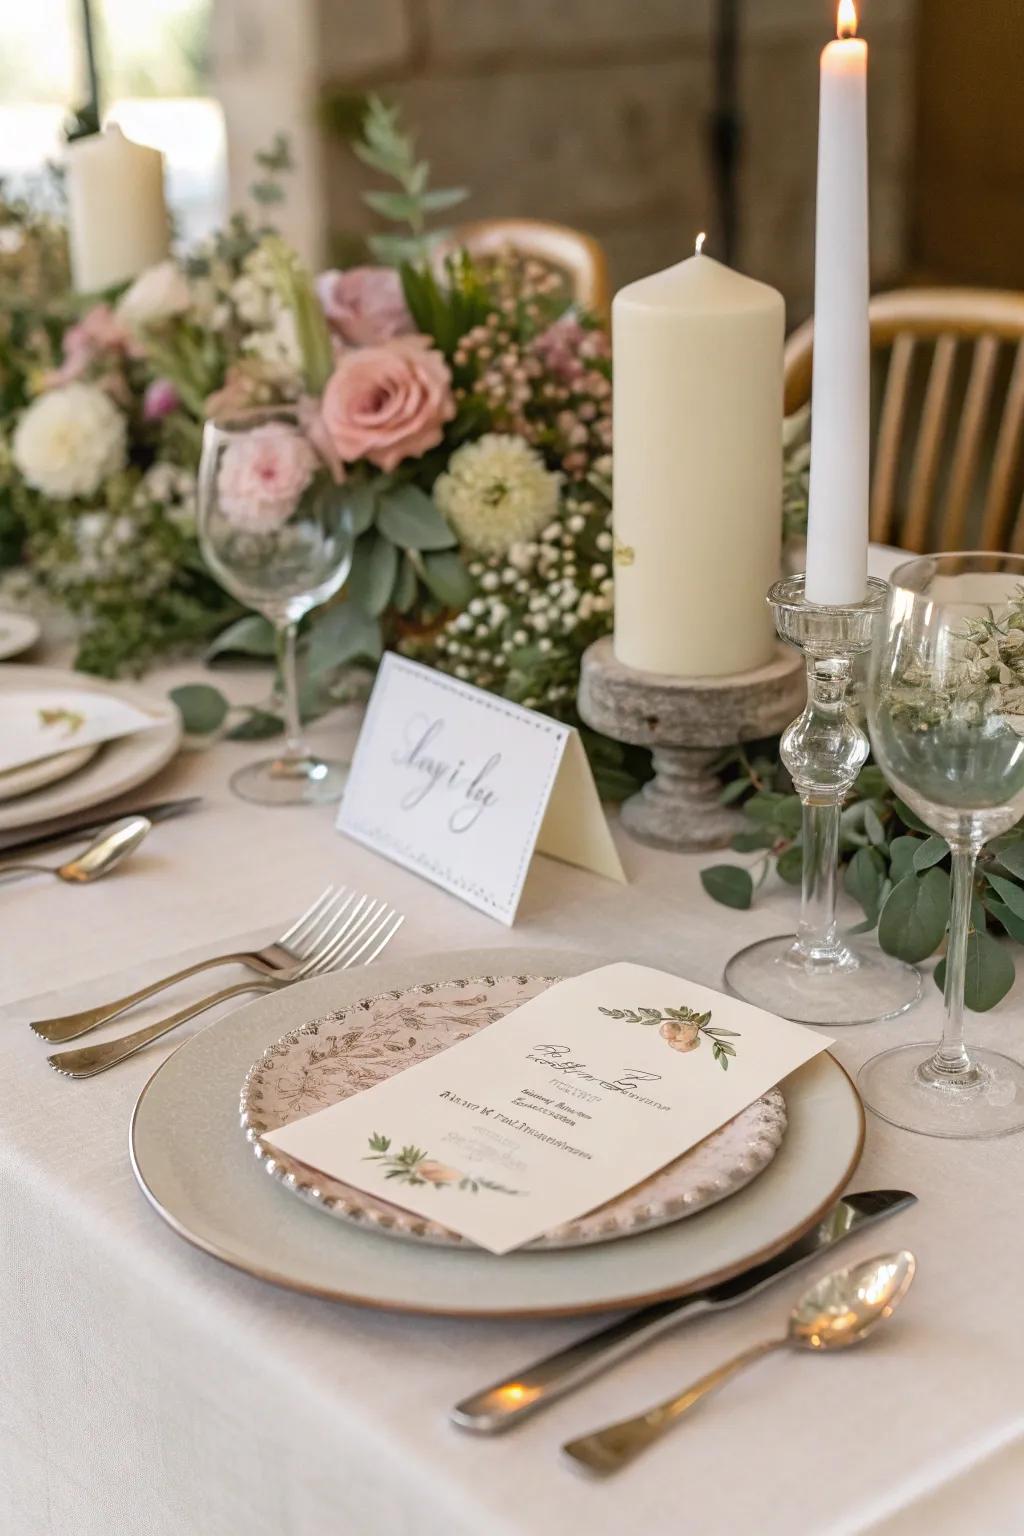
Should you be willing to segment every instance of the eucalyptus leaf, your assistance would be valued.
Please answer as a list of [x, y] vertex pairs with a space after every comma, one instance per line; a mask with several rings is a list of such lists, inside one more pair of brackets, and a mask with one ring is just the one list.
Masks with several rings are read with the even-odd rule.
[[424, 582], [439, 602], [453, 609], [462, 610], [468, 604], [475, 590], [475, 585], [458, 551], [454, 549], [424, 553], [422, 557], [422, 572]]
[[775, 840], [773, 833], [769, 829], [755, 827], [750, 829], [742, 828], [733, 835], [730, 845], [736, 852], [748, 852], [771, 848]]
[[416, 600], [418, 585], [416, 570], [408, 554], [403, 554], [401, 559], [392, 597], [392, 604], [399, 614], [407, 614]]
[[990, 871], [986, 871], [986, 879], [999, 897], [1017, 916], [1024, 918], [1024, 889], [1013, 881], [994, 874]]
[[989, 844], [988, 851], [993, 853], [1003, 867], [1015, 876], [1024, 879], [1024, 839], [1008, 835]]
[[950, 852], [948, 843], [941, 837], [932, 835], [921, 842], [915, 851], [913, 857], [913, 864], [916, 871], [921, 872], [940, 862]]
[[284, 729], [283, 722], [277, 715], [263, 709], [252, 709], [246, 716], [226, 733], [228, 740], [262, 740], [282, 734]]
[[846, 891], [860, 904], [872, 927], [878, 918], [886, 874], [884, 859], [876, 849], [866, 847], [858, 850], [847, 867], [844, 881]]
[[418, 487], [411, 484], [402, 484], [390, 488], [381, 495], [377, 519], [377, 527], [394, 545], [404, 550], [436, 550], [449, 549], [457, 545], [457, 540], [431, 497]]
[[344, 499], [352, 518], [354, 536], [359, 537], [373, 526], [377, 510], [377, 488], [368, 484], [345, 485], [343, 491]]
[[887, 953], [910, 963], [915, 963], [925, 959], [933, 953], [942, 940], [948, 919], [950, 894], [950, 880], [946, 871], [933, 867], [923, 874], [910, 874], [893, 887], [881, 911], [878, 928], [878, 937], [881, 948]]
[[988, 912], [1000, 922], [1011, 937], [1020, 943], [1024, 943], [1024, 919], [1017, 915], [1004, 903], [992, 896], [987, 895], [984, 899]]
[[905, 825], [916, 831], [931, 835], [931, 831], [904, 802], [899, 797], [894, 797], [894, 805], [898, 815]]
[[383, 651], [381, 628], [378, 620], [368, 615], [353, 601], [346, 601], [332, 607], [314, 620], [310, 633], [307, 665], [311, 674], [319, 675], [357, 660], [378, 661]]
[[753, 896], [753, 881], [748, 871], [738, 866], [728, 865], [715, 865], [700, 871], [701, 882], [707, 894], [720, 903], [736, 909], [749, 909]]
[[[977, 1012], [987, 1011], [1000, 1002], [1012, 987], [1015, 977], [1014, 961], [1005, 946], [989, 934], [975, 930], [968, 937], [966, 959], [964, 1001], [967, 1008]], [[944, 957], [935, 968], [934, 979], [940, 990], [944, 990], [947, 963]]]
[[750, 789], [749, 781], [745, 778], [736, 778], [724, 785], [719, 796], [720, 803], [724, 805], [732, 804], [743, 796]]
[[795, 844], [781, 852], [777, 860], [776, 866], [779, 876], [786, 882], [793, 885], [800, 885], [802, 879], [803, 859], [803, 851], [802, 846]]
[[371, 531], [357, 542], [349, 583], [354, 599], [368, 616], [377, 617], [383, 613], [389, 602], [394, 587], [398, 564], [398, 551], [393, 543]]
[[229, 711], [228, 701], [219, 690], [207, 684], [187, 684], [170, 691], [170, 698], [181, 714], [185, 732], [194, 735], [210, 735], [220, 729]]
[[893, 884], [897, 883], [914, 870], [914, 860], [917, 850], [923, 846], [923, 839], [914, 836], [902, 835], [894, 838], [889, 846], [890, 866], [890, 874]]
[[264, 659], [274, 657], [276, 649], [276, 638], [274, 628], [270, 621], [257, 614], [249, 614], [230, 625], [211, 642], [206, 652], [205, 661], [210, 662], [216, 658], [231, 655], [249, 656]]
[[885, 830], [877, 811], [870, 803], [865, 803], [864, 826], [870, 842], [877, 848], [886, 846], [887, 840]]

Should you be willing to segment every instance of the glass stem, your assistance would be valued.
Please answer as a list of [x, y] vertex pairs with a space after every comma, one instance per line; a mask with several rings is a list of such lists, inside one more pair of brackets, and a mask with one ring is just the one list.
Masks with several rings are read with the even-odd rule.
[[811, 957], [821, 957], [833, 951], [836, 945], [836, 893], [840, 806], [837, 800], [826, 803], [817, 803], [804, 799], [802, 809], [802, 846], [803, 850], [801, 904], [796, 943]]
[[969, 1070], [971, 1065], [964, 1041], [964, 1002], [967, 948], [970, 933], [972, 901], [977, 848], [970, 844], [959, 844], [952, 847], [952, 894], [944, 994], [946, 1013], [942, 1041], [930, 1065], [937, 1072], [960, 1075]]
[[291, 622], [277, 628], [276, 634], [277, 663], [281, 678], [283, 691], [285, 734], [285, 758], [293, 760], [302, 759], [308, 754], [303, 737], [299, 706], [296, 663], [297, 624]]

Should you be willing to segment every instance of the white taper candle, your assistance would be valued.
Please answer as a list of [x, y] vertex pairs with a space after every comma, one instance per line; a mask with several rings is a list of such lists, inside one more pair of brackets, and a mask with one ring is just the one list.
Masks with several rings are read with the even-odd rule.
[[821, 57], [815, 267], [814, 351], [806, 597], [821, 605], [860, 602], [866, 592], [870, 445], [870, 347], [868, 312], [869, 278], [867, 146], [867, 45], [854, 36], [857, 20], [853, 0], [842, 0], [839, 9], [839, 38], [826, 46]]

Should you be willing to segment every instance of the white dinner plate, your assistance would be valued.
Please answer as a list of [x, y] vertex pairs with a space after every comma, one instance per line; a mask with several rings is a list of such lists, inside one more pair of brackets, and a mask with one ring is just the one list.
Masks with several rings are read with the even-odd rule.
[[0, 801], [11, 800], [66, 778], [75, 773], [95, 756], [100, 749], [100, 743], [93, 743], [53, 755], [0, 773]]
[[471, 1317], [554, 1316], [616, 1310], [681, 1295], [740, 1272], [778, 1252], [809, 1228], [838, 1198], [859, 1160], [864, 1134], [863, 1110], [855, 1089], [838, 1063], [824, 1052], [780, 1084], [788, 1112], [788, 1129], [778, 1154], [761, 1176], [727, 1200], [681, 1222], [594, 1247], [494, 1256], [470, 1249], [404, 1244], [324, 1217], [264, 1175], [237, 1125], [239, 1089], [253, 1060], [292, 1028], [382, 990], [481, 974], [578, 974], [609, 960], [571, 952], [506, 948], [421, 957], [318, 978], [257, 1000], [190, 1038], [159, 1067], [138, 1100], [129, 1133], [132, 1168], [148, 1201], [173, 1229], [204, 1252], [266, 1281], [324, 1298], [404, 1312]]
[[35, 644], [40, 637], [41, 627], [35, 619], [27, 614], [4, 611], [0, 611], [0, 661], [5, 661], [10, 658], [21, 654]]
[[133, 684], [111, 683], [74, 671], [22, 665], [0, 666], [0, 691], [26, 689], [66, 692], [70, 689], [111, 693], [153, 716], [159, 723], [151, 728], [105, 743], [90, 761], [67, 777], [0, 804], [0, 831], [21, 828], [74, 813], [105, 802], [144, 782], [162, 769], [178, 750], [182, 733], [179, 712], [168, 698]]
[[[368, 995], [352, 1006], [306, 1022], [269, 1048], [250, 1070], [241, 1093], [242, 1126], [266, 1172], [331, 1217], [371, 1228], [401, 1239], [445, 1246], [476, 1246], [447, 1227], [314, 1170], [264, 1140], [265, 1134], [351, 1096], [423, 1061], [505, 1016], [561, 978], [503, 974], [434, 982]], [[549, 1231], [525, 1247], [556, 1249], [600, 1243], [694, 1216], [698, 1211], [730, 1196], [759, 1175], [777, 1153], [785, 1132], [786, 1114], [782, 1094], [774, 1088], [677, 1159], [603, 1205]]]

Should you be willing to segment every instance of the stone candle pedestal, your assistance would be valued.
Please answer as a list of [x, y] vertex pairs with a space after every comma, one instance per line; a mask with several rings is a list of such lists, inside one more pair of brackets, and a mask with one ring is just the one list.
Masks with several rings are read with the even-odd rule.
[[678, 851], [702, 851], [726, 846], [743, 821], [742, 813], [719, 803], [721, 785], [711, 766], [725, 748], [780, 732], [802, 708], [806, 691], [804, 659], [796, 649], [779, 643], [772, 660], [761, 668], [734, 675], [684, 678], [632, 669], [615, 658], [611, 636], [593, 643], [583, 656], [578, 704], [581, 716], [590, 726], [615, 740], [652, 748], [655, 777], [621, 807], [622, 823], [641, 842]]

